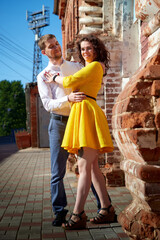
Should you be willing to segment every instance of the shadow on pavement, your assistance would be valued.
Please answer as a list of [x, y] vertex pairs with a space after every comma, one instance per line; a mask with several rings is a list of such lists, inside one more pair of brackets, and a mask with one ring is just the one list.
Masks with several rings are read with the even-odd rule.
[[16, 143], [11, 143], [7, 144], [0, 144], [0, 162], [1, 162], [6, 158], [13, 154], [14, 153], [18, 151], [18, 149]]

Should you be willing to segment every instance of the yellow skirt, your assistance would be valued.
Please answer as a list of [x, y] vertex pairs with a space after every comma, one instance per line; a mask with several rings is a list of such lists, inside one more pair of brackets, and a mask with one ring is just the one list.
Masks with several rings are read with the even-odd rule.
[[67, 124], [63, 140], [61, 146], [65, 149], [70, 153], [75, 153], [77, 154], [79, 149], [82, 147], [87, 147], [99, 150], [101, 152], [99, 153], [112, 152], [113, 150], [113, 145], [111, 137], [109, 130], [107, 119], [104, 113], [101, 108], [97, 105], [96, 101], [91, 99], [87, 99], [81, 102], [77, 103], [74, 103], [72, 106], [70, 115]]

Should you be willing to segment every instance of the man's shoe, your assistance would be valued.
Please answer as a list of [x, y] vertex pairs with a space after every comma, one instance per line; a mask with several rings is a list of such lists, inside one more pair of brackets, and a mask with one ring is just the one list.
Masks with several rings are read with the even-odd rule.
[[56, 218], [53, 220], [52, 225], [53, 226], [61, 226], [63, 222], [64, 224], [66, 222], [66, 218], [65, 220], [68, 210], [64, 209], [64, 210], [56, 214]]

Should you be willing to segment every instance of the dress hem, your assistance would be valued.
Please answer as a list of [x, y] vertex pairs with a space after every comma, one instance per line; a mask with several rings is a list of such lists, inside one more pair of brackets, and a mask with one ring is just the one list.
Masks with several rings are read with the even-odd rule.
[[102, 154], [106, 153], [113, 152], [114, 148], [115, 147], [106, 147], [98, 148], [86, 146], [77, 147], [73, 148], [71, 147], [70, 149], [67, 145], [67, 147], [63, 146], [60, 146], [63, 148], [69, 152], [69, 153], [78, 154], [78, 150], [79, 150], [84, 147], [86, 147], [99, 150], [99, 153]]

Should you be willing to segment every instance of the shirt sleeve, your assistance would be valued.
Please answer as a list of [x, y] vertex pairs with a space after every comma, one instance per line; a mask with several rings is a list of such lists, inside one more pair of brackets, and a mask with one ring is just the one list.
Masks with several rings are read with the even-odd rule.
[[46, 110], [46, 111], [51, 112], [58, 109], [62, 109], [67, 107], [69, 103], [68, 102], [68, 96], [64, 96], [58, 99], [53, 99], [50, 85], [48, 85], [43, 81], [43, 77], [39, 75], [37, 77], [37, 82], [39, 94], [42, 101], [43, 105]]
[[97, 62], [92, 62], [85, 67], [80, 70], [74, 74], [63, 78], [63, 87], [65, 88], [69, 88], [76, 89], [81, 86], [90, 82], [94, 78], [101, 77], [101, 74], [103, 77], [103, 70], [101, 64]]

